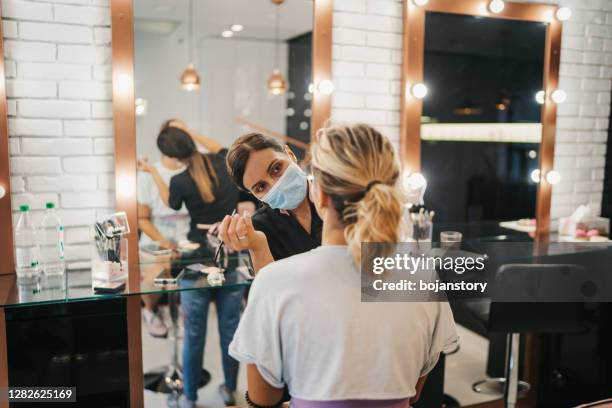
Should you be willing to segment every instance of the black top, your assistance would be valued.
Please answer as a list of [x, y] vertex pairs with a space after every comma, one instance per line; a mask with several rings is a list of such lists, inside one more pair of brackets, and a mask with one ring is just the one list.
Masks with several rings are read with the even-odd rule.
[[218, 179], [218, 183], [213, 186], [214, 201], [210, 203], [203, 202], [196, 184], [187, 170], [173, 177], [170, 183], [169, 206], [175, 210], [179, 210], [184, 202], [190, 216], [190, 231], [188, 235], [189, 240], [196, 242], [204, 242], [205, 238], [204, 232], [197, 229], [196, 224], [211, 224], [222, 221], [225, 215], [231, 214], [237, 206], [239, 199], [239, 191], [230, 178], [226, 169], [225, 160], [227, 149], [223, 149], [219, 152], [214, 154], [205, 154], [209, 159]]
[[314, 205], [310, 202], [311, 216], [311, 230], [310, 234], [306, 231], [294, 216], [287, 212], [265, 206], [259, 209], [252, 218], [255, 229], [261, 231], [266, 235], [269, 247], [272, 255], [275, 260], [282, 259], [294, 255], [306, 252], [321, 245], [322, 225], [322, 221], [319, 217]]

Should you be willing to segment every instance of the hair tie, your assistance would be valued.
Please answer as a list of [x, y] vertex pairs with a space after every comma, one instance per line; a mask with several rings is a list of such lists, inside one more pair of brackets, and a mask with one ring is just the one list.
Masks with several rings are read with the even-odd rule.
[[383, 184], [382, 182], [378, 180], [374, 180], [374, 181], [369, 182], [365, 189], [363, 193], [364, 195], [368, 193], [373, 186], [377, 184]]

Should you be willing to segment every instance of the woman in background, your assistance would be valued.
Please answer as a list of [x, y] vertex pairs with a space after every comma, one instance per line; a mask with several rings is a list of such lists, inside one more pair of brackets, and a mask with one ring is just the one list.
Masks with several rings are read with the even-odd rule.
[[253, 407], [280, 406], [284, 387], [288, 386], [295, 408], [325, 407], [383, 407], [406, 408], [418, 398], [428, 373], [435, 366], [440, 354], [453, 348], [457, 339], [452, 313], [447, 302], [374, 303], [361, 302], [361, 276], [359, 270], [362, 242], [398, 243], [403, 200], [398, 186], [399, 168], [391, 142], [366, 124], [347, 127], [332, 127], [325, 129], [318, 143], [312, 146], [313, 198], [317, 211], [323, 220], [322, 246], [305, 253], [272, 263], [262, 269], [252, 286], [248, 304], [230, 348], [230, 354], [247, 365], [248, 392], [247, 399]]
[[[137, 188], [138, 216], [138, 226], [141, 231], [139, 245], [142, 249], [155, 244], [164, 249], [175, 249], [178, 242], [182, 239], [186, 239], [188, 213], [184, 207], [176, 211], [165, 205], [160, 196], [159, 191], [151, 174], [142, 171], [138, 173]], [[146, 295], [141, 297], [144, 304], [143, 319], [150, 335], [159, 338], [167, 337], [168, 330], [157, 308], [157, 303], [162, 295]], [[161, 155], [160, 160], [153, 164], [165, 184], [169, 184], [172, 177], [184, 171], [186, 166], [178, 160], [166, 155], [160, 149]], [[168, 124], [164, 123], [163, 128]]]
[[[188, 240], [200, 243], [200, 250], [193, 256], [194, 260], [211, 259], [214, 255], [207, 245], [205, 232], [197, 228], [198, 223], [212, 225], [220, 221], [225, 215], [234, 211], [238, 206], [240, 194], [229, 178], [225, 165], [226, 150], [219, 144], [211, 139], [191, 132], [182, 122], [169, 121], [158, 136], [158, 145], [164, 155], [180, 160], [186, 167], [185, 171], [173, 177], [168, 186], [155, 168], [144, 162], [140, 163], [142, 169], [151, 173], [160, 192], [161, 199], [171, 208], [178, 209], [185, 205], [191, 218]], [[226, 405], [233, 405], [239, 363], [228, 355], [228, 347], [238, 324], [240, 317], [243, 288], [226, 288], [222, 287], [214, 290], [201, 291], [189, 290], [181, 292], [181, 302], [184, 313], [185, 333], [183, 349], [183, 371], [184, 393], [179, 402], [181, 408], [193, 408], [197, 399], [197, 391], [202, 369], [209, 303], [214, 300], [216, 304], [222, 352], [222, 361], [225, 383], [219, 386], [219, 391]], [[194, 139], [203, 144], [210, 153], [204, 154], [198, 152]], [[234, 266], [231, 262], [229, 268]]]

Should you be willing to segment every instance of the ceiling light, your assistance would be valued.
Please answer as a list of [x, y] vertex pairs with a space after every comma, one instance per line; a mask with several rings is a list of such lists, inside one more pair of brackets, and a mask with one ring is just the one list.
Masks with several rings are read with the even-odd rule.
[[566, 92], [560, 89], [556, 89], [558, 90], [553, 91], [551, 95], [551, 98], [554, 103], [559, 104], [560, 104], [566, 101], [567, 97], [567, 96]]
[[329, 95], [333, 92], [335, 88], [333, 82], [330, 80], [323, 80], [318, 83], [318, 84], [317, 88], [319, 92], [325, 95]]
[[554, 185], [558, 184], [561, 180], [561, 176], [560, 173], [554, 170], [552, 170], [546, 173], [546, 180], [549, 184]]
[[287, 91], [287, 83], [283, 76], [278, 69], [274, 69], [273, 72], [269, 78], [267, 83], [268, 87], [268, 90], [271, 95], [279, 95]]
[[190, 63], [182, 74], [181, 77], [181, 86], [184, 90], [191, 91], [196, 90], [200, 88], [200, 78], [193, 64]]
[[505, 6], [505, 4], [503, 0], [492, 0], [489, 4], [488, 8], [491, 13], [497, 14], [503, 11]]
[[541, 105], [545, 103], [545, 91], [543, 90], [539, 90], [535, 95], [535, 99], [537, 103]]
[[415, 98], [420, 99], [424, 99], [428, 92], [428, 89], [426, 85], [422, 83], [415, 83], [411, 88], [411, 93]]
[[222, 37], [225, 38], [229, 38], [233, 37], [234, 33], [233, 31], [229, 30], [224, 30], [221, 34]]
[[556, 18], [560, 21], [564, 21], [569, 20], [572, 14], [572, 10], [568, 7], [563, 6], [557, 9], [556, 14], [555, 12]]
[[429, 0], [413, 0], [413, 3], [417, 6], [423, 6], [427, 4]]
[[230, 26], [230, 30], [233, 32], [239, 32], [243, 31], [244, 28], [243, 25], [239, 24], [234, 24]]

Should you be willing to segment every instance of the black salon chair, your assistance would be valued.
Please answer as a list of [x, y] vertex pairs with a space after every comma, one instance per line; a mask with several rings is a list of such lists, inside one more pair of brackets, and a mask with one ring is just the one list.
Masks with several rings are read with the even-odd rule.
[[497, 389], [503, 389], [505, 407], [512, 408], [516, 406], [519, 393], [526, 393], [529, 389], [529, 384], [519, 381], [519, 350], [521, 333], [553, 334], [578, 332], [582, 330], [583, 301], [588, 300], [597, 293], [598, 285], [582, 266], [570, 264], [510, 264], [499, 267], [493, 285], [491, 300], [468, 301], [466, 305], [476, 319], [482, 322], [490, 333], [506, 333], [505, 378], [494, 378], [477, 382], [473, 386], [474, 391], [481, 392]]

